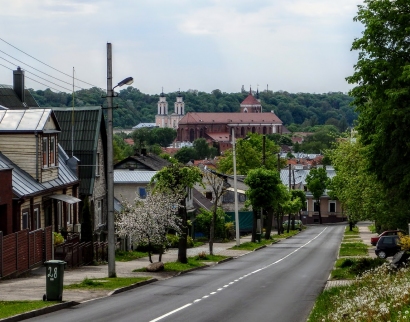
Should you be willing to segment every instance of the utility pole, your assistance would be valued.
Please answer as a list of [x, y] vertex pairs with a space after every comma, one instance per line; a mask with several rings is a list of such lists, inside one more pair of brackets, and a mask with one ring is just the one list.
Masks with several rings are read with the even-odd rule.
[[236, 161], [236, 152], [235, 133], [235, 129], [236, 128], [232, 127], [232, 136], [233, 156], [233, 160], [234, 180], [234, 191], [235, 211], [235, 220], [236, 240], [236, 245], [239, 246], [240, 244], [239, 219], [238, 206], [237, 185]]
[[114, 186], [113, 169], [113, 100], [112, 77], [112, 50], [111, 43], [107, 43], [107, 119], [108, 123], [107, 134], [107, 195], [108, 215], [107, 219], [108, 239], [108, 277], [116, 277], [115, 260], [115, 243], [114, 220], [114, 194], [113, 190]]

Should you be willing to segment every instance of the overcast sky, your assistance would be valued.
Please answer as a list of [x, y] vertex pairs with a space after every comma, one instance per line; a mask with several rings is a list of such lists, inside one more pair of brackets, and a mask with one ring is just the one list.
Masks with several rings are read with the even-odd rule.
[[[352, 22], [361, 0], [135, 0], [0, 0], [0, 84], [12, 84], [12, 70], [20, 65], [26, 72], [26, 76], [37, 80], [26, 79], [26, 87], [37, 89], [51, 88], [65, 92], [71, 92], [73, 67], [76, 78], [106, 89], [107, 65], [107, 41], [113, 44], [113, 84], [128, 76], [135, 77], [133, 86], [148, 94], [160, 93], [163, 86], [165, 93], [193, 89], [209, 92], [215, 89], [230, 93], [240, 91], [242, 85], [248, 87], [277, 91], [321, 93], [333, 91], [346, 92], [352, 87], [345, 82], [345, 77], [351, 75], [358, 54], [350, 51], [352, 41], [361, 35], [363, 28], [358, 22]], [[91, 86], [75, 81], [76, 85], [86, 88]], [[54, 70], [38, 61], [48, 64], [59, 71]]]

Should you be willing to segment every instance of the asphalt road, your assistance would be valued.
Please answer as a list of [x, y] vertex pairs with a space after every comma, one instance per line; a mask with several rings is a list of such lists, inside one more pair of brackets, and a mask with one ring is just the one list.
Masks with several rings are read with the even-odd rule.
[[157, 282], [113, 296], [88, 302], [74, 307], [32, 319], [29, 321], [153, 321], [263, 321], [297, 322], [306, 320], [317, 296], [324, 287], [337, 255], [344, 228], [342, 225], [311, 226], [296, 236], [258, 251], [210, 268], [195, 271], [173, 278]]

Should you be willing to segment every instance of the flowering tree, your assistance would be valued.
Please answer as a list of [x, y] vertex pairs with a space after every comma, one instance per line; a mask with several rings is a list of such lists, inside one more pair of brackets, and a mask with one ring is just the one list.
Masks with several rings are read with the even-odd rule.
[[161, 250], [159, 256], [161, 262], [164, 245], [167, 245], [167, 232], [171, 229], [179, 233], [181, 232], [181, 220], [178, 216], [179, 205], [182, 197], [182, 194], [172, 194], [164, 192], [149, 193], [145, 199], [136, 198], [134, 203], [124, 202], [124, 206], [123, 211], [116, 216], [116, 231], [118, 235], [123, 237], [130, 236], [134, 242], [139, 244], [143, 243], [148, 245], [149, 260], [152, 264], [152, 257], [151, 255], [153, 246], [159, 246]]

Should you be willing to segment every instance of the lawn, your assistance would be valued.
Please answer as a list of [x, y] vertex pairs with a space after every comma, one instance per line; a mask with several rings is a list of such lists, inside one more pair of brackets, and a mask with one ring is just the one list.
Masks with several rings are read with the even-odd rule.
[[116, 251], [115, 255], [115, 259], [116, 261], [125, 262], [141, 258], [146, 257], [148, 257], [148, 253], [147, 252], [131, 251]]
[[61, 302], [35, 301], [0, 301], [0, 319], [8, 317], [27, 312], [56, 304]]
[[236, 250], [245, 250], [252, 251], [262, 246], [266, 245], [270, 245], [276, 241], [274, 239], [266, 240], [263, 238], [262, 238], [260, 243], [248, 242], [241, 243], [239, 246], [236, 246], [236, 245], [229, 249]]
[[341, 243], [339, 254], [340, 257], [349, 256], [364, 256], [368, 255], [368, 246], [360, 242], [349, 242], [347, 243]]
[[341, 258], [336, 261], [334, 270], [331, 273], [331, 279], [337, 280], [346, 279], [354, 279], [360, 274], [368, 270], [373, 269], [381, 265], [387, 261], [379, 258], [375, 258], [363, 257], [361, 258]]
[[[188, 270], [199, 267], [205, 266], [204, 262], [219, 262], [229, 257], [225, 256], [217, 255], [205, 255], [205, 254], [200, 256], [188, 257], [188, 263], [184, 264], [185, 263], [175, 262], [170, 262], [164, 263], [164, 271], [173, 272], [179, 272]], [[140, 268], [142, 269], [137, 269], [132, 272], [145, 272], [147, 268]]]
[[344, 235], [346, 236], [349, 235], [359, 235], [359, 228], [357, 227], [353, 227], [353, 229], [354, 230], [350, 231], [350, 227], [348, 226], [346, 226]]
[[119, 288], [129, 286], [150, 279], [149, 277], [117, 277], [115, 278], [108, 278], [90, 279], [86, 278], [80, 283], [76, 284], [64, 285], [64, 290], [79, 289], [92, 289], [113, 290]]

